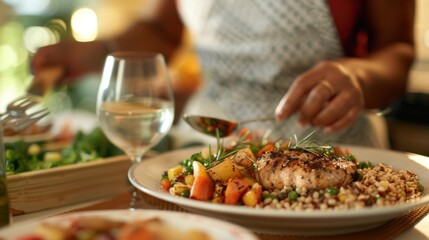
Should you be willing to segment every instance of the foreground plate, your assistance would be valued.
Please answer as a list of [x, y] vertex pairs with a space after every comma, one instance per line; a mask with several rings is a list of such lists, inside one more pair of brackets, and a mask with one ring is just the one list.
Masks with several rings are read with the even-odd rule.
[[372, 208], [357, 210], [317, 211], [309, 212], [250, 208], [242, 206], [230, 206], [198, 201], [171, 195], [160, 188], [160, 181], [162, 173], [195, 153], [200, 151], [201, 147], [185, 149], [164, 154], [145, 160], [132, 166], [128, 173], [128, 177], [134, 186], [144, 192], [155, 197], [178, 205], [192, 212], [214, 217], [236, 223], [262, 233], [310, 235], [331, 235], [359, 231], [376, 227], [390, 220], [403, 214], [416, 207], [429, 202], [429, 158], [420, 155], [354, 146], [341, 146], [349, 149], [352, 154], [360, 161], [370, 161], [374, 163], [386, 163], [391, 165], [396, 169], [406, 169], [415, 173], [420, 177], [421, 183], [425, 188], [424, 196], [420, 200], [404, 204], [388, 207]]
[[85, 216], [98, 216], [114, 220], [129, 221], [140, 219], [145, 219], [154, 217], [158, 217], [162, 220], [176, 229], [184, 231], [193, 230], [200, 230], [207, 233], [213, 240], [235, 239], [240, 240], [257, 240], [256, 236], [245, 229], [236, 225], [218, 220], [209, 218], [202, 216], [187, 213], [152, 210], [137, 210], [133, 211], [125, 210], [111, 210], [107, 211], [96, 211], [78, 212], [70, 214], [64, 214], [34, 222], [17, 224], [6, 228], [0, 229], [0, 238], [11, 239], [18, 239], [20, 236], [29, 235], [36, 226], [46, 222], [51, 223], [68, 225], [73, 219]]

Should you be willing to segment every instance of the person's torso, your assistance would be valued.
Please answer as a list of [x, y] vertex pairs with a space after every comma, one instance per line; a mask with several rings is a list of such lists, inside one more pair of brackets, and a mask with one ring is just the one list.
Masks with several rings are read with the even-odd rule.
[[[183, 20], [194, 40], [196, 49], [200, 59], [205, 85], [201, 93], [194, 98], [187, 109], [187, 113], [219, 117], [225, 117], [236, 120], [244, 120], [259, 117], [273, 116], [277, 105], [297, 76], [308, 70], [321, 61], [338, 59], [343, 57], [343, 53], [337, 30], [331, 14], [329, 6], [326, 1], [316, 0], [297, 1], [293, 0], [206, 0], [202, 1], [192, 0], [179, 0], [179, 10]], [[361, 128], [369, 126], [367, 121], [362, 118], [347, 133], [331, 134], [320, 133], [319, 139], [337, 142], [362, 142], [372, 138], [370, 130], [368, 134], [362, 132]], [[291, 134], [301, 137], [307, 135], [313, 128], [300, 128], [297, 124], [295, 115], [286, 121], [273, 123], [262, 123], [256, 127], [262, 129], [271, 129], [276, 137], [280, 136], [284, 137]]]
[[[269, 0], [265, 1], [253, 0], [206, 0], [202, 1], [188, 0], [181, 0], [179, 6], [182, 17], [195, 42], [195, 46], [199, 56], [206, 86], [206, 95], [215, 100], [221, 107], [235, 118], [240, 119], [261, 115], [273, 114], [276, 105], [294, 80], [296, 76], [308, 70], [317, 63], [323, 60], [333, 60], [342, 57], [342, 48], [326, 1], [314, 0], [299, 1], [291, 0]], [[258, 103], [246, 114], [239, 103], [251, 100]]]

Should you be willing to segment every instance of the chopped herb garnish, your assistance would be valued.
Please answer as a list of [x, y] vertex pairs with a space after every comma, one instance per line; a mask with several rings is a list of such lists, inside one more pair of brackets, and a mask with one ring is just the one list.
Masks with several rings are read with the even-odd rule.
[[317, 155], [321, 154], [328, 155], [332, 155], [333, 153], [334, 148], [332, 146], [328, 145], [321, 145], [317, 143], [313, 140], [311, 140], [311, 138], [316, 132], [316, 130], [315, 130], [301, 140], [298, 141], [297, 137], [295, 134], [294, 137], [295, 142], [291, 140], [288, 145], [288, 149], [295, 150], [300, 150], [308, 152]]

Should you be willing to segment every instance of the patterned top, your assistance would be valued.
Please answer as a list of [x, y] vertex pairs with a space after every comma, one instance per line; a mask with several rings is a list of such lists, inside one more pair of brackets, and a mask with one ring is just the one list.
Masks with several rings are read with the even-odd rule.
[[[292, 0], [206, 0], [202, 1], [188, 0], [180, 0], [179, 9], [184, 22], [195, 40], [195, 46], [200, 58], [204, 79], [204, 87], [191, 99], [185, 113], [196, 114], [238, 120], [244, 120], [259, 117], [273, 116], [277, 105], [297, 76], [323, 60], [334, 60], [342, 57], [343, 53], [336, 29], [330, 13], [329, 7], [325, 1], [317, 0], [296, 1]], [[383, 147], [383, 142], [375, 133], [375, 128], [366, 115], [362, 115], [352, 127], [339, 133], [329, 134], [319, 130], [314, 138], [322, 143], [344, 143]], [[315, 129], [307, 127], [298, 127], [295, 115], [285, 121], [277, 122], [255, 123], [246, 127], [264, 131], [271, 130], [271, 137], [287, 139], [295, 135], [299, 138], [304, 137]]]

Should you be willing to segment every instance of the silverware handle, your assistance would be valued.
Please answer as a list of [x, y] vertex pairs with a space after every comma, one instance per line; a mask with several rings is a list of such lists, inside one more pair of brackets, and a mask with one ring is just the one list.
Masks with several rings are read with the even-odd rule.
[[242, 121], [241, 120], [240, 124], [245, 124], [255, 122], [259, 122], [272, 121], [276, 121], [276, 118], [274, 117], [267, 117], [263, 118], [258, 118]]

